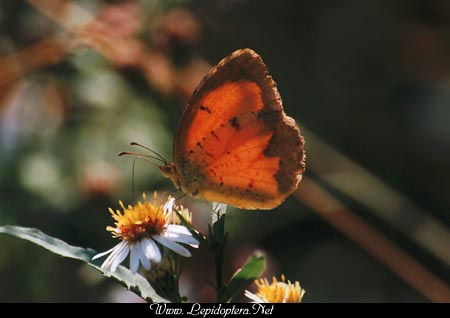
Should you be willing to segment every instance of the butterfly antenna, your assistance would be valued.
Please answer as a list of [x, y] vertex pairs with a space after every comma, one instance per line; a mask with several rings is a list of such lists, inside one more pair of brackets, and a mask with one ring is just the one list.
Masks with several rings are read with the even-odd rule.
[[[123, 152], [119, 153], [119, 156], [124, 155], [136, 155], [138, 156], [133, 159], [133, 163], [131, 167], [131, 192], [133, 196], [133, 200], [135, 200], [135, 193], [134, 188], [135, 190], [134, 184], [136, 183], [135, 180], [135, 171], [136, 161], [141, 160], [142, 160], [151, 164], [155, 166], [159, 166], [152, 161], [146, 158], [149, 156], [143, 156], [139, 154], [125, 152], [121, 153]], [[150, 156], [150, 158], [155, 159], [155, 158]]]
[[148, 159], [154, 159], [152, 160], [158, 161], [164, 164], [167, 164], [167, 161], [162, 159], [162, 158], [150, 155], [146, 155], [141, 153], [127, 151], [123, 151], [123, 152], [118, 153], [118, 156], [128, 155], [132, 155], [144, 160], [155, 166], [159, 167], [159, 165]]
[[132, 193], [133, 203], [135, 200], [135, 165], [136, 161], [140, 158], [137, 157], [133, 159], [132, 168], [132, 181], [131, 179], [132, 185]]
[[[176, 201], [180, 200], [187, 196], [187, 194], [185, 193], [183, 193], [177, 197]], [[180, 190], [175, 190], [171, 192], [176, 192]]]
[[130, 145], [132, 146], [136, 146], [144, 149], [152, 153], [158, 157], [152, 157], [155, 159], [159, 158], [159, 160], [165, 164], [168, 164], [167, 160], [161, 155], [155, 151], [143, 145], [136, 142], [131, 142]]

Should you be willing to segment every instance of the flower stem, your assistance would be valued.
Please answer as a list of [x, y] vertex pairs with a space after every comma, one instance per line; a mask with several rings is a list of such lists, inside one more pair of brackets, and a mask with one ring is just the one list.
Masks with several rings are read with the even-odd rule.
[[212, 226], [209, 230], [210, 234], [210, 246], [213, 256], [215, 264], [216, 274], [216, 282], [217, 302], [221, 299], [224, 288], [223, 279], [223, 270], [224, 250], [226, 243], [225, 222], [225, 214], [222, 214]]
[[218, 302], [221, 297], [221, 295], [223, 287], [223, 277], [222, 273], [223, 267], [223, 255], [217, 254], [216, 256], [215, 254], [216, 273], [216, 282], [217, 298]]

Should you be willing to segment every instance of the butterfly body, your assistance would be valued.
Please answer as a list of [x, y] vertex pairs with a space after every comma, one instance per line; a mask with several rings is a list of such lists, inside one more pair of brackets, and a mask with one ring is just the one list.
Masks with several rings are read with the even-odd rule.
[[175, 138], [174, 149], [174, 162], [160, 167], [163, 174], [171, 179], [178, 188], [195, 197], [201, 197], [209, 201], [219, 202], [246, 209], [271, 209], [279, 205], [297, 186], [305, 169], [304, 141], [294, 120], [284, 113], [280, 96], [273, 81], [259, 55], [249, 49], [243, 49], [235, 52], [223, 60], [205, 77], [188, 102], [181, 118]]

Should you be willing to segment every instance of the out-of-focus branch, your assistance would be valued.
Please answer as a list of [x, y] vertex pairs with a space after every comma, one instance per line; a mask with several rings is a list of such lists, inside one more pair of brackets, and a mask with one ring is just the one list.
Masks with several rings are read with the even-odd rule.
[[[303, 127], [302, 131], [307, 141], [308, 161], [308, 169], [316, 174], [323, 181], [348, 197], [368, 208], [370, 212], [413, 241], [444, 263], [450, 266], [450, 252], [447, 245], [450, 240], [450, 231], [436, 219], [395, 190], [391, 188], [369, 172], [333, 148], [309, 130]], [[444, 282], [434, 275], [403, 250], [366, 222], [316, 183], [309, 178], [305, 178], [294, 195], [321, 216], [325, 220], [389, 268], [401, 278], [431, 300], [438, 302], [450, 302], [450, 289]]]
[[68, 31], [71, 31], [84, 25], [90, 22], [94, 19], [93, 15], [88, 12], [81, 7], [73, 3], [69, 0], [27, 0], [28, 3], [38, 10], [43, 14]]
[[73, 2], [64, 0], [27, 0], [27, 2], [33, 6], [43, 14], [62, 27], [68, 32], [76, 36], [77, 40], [77, 44], [90, 47], [98, 51], [106, 57], [112, 62], [121, 65], [139, 65], [144, 48], [139, 41], [131, 37], [120, 34], [115, 34], [107, 25], [87, 11]]
[[307, 129], [303, 128], [302, 131], [307, 141], [308, 160], [308, 168], [321, 178], [320, 179], [340, 192], [366, 207], [376, 216], [423, 248], [445, 264], [450, 267], [450, 230], [428, 212], [419, 207], [408, 198], [389, 186], [374, 175], [329, 145], [323, 140]]
[[65, 55], [67, 46], [63, 36], [56, 36], [45, 39], [26, 48], [18, 52], [2, 58], [0, 58], [0, 87], [7, 85], [25, 75], [42, 68], [61, 61]]
[[362, 219], [309, 178], [305, 178], [302, 182], [301, 188], [293, 194], [301, 201], [312, 209], [325, 220], [348, 237], [395, 273], [395, 274], [432, 301], [437, 302], [450, 302], [450, 288], [437, 277], [429, 271], [403, 250], [390, 241], [374, 228]]
[[[183, 68], [177, 68], [166, 53], [148, 46], [132, 36], [125, 36], [117, 29], [115, 33], [108, 24], [102, 21], [101, 14], [96, 17], [71, 1], [63, 0], [27, 0], [31, 5], [75, 36], [80, 44], [85, 45], [96, 50], [107, 58], [113, 63], [120, 67], [134, 67], [142, 72], [153, 89], [165, 95], [175, 96], [185, 99], [191, 94], [195, 87], [210, 68], [209, 64], [199, 59], [194, 59]], [[193, 18], [185, 13], [177, 15], [177, 19], [193, 22]], [[169, 23], [166, 32], [171, 33], [175, 32]], [[195, 27], [190, 26], [191, 30], [195, 33]], [[191, 23], [182, 23], [182, 25], [189, 26]]]
[[[67, 53], [80, 46], [89, 47], [97, 51], [118, 67], [129, 67], [137, 69], [142, 72], [152, 88], [165, 95], [175, 96], [184, 100], [188, 97], [209, 69], [211, 65], [200, 59], [193, 59], [182, 68], [176, 67], [171, 59], [167, 56], [166, 52], [148, 46], [130, 34], [124, 34], [120, 28], [115, 29], [102, 20], [102, 16], [109, 8], [104, 10], [96, 17], [71, 1], [61, 0], [27, 0], [28, 3], [64, 29], [62, 34], [45, 39], [22, 50], [5, 57], [0, 57], [0, 88], [5, 86], [36, 70], [61, 62], [65, 57]], [[183, 18], [189, 20], [185, 13]], [[175, 32], [169, 28], [167, 32]]]

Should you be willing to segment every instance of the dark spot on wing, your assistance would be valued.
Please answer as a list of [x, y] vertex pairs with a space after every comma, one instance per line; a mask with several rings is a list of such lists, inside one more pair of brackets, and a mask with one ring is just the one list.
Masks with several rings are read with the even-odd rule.
[[206, 106], [202, 105], [200, 105], [200, 110], [205, 111], [210, 114], [212, 113], [211, 109]]
[[218, 135], [213, 131], [211, 131], [210, 134], [218, 141], [220, 141], [220, 139]]
[[231, 125], [234, 129], [238, 130], [240, 129], [240, 125], [238, 120], [237, 117], [234, 117], [229, 120]]

